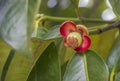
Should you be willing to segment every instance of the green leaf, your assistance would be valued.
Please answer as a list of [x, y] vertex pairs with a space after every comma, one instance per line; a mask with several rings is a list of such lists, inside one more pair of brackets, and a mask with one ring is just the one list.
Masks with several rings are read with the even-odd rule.
[[120, 9], [119, 4], [120, 6], [120, 0], [109, 0], [113, 10], [114, 11], [116, 15], [120, 17]]
[[115, 72], [120, 71], [120, 70], [119, 66], [120, 67], [119, 61], [120, 63], [120, 42], [119, 40], [117, 44], [116, 42], [116, 44], [110, 52], [109, 56], [108, 56], [106, 61], [108, 66], [111, 72], [114, 68], [116, 70], [117, 71]]
[[7, 72], [7, 74], [5, 78], [5, 81], [25, 81], [27, 77], [28, 73], [31, 68], [31, 61], [28, 61], [31, 59], [28, 59], [21, 54], [17, 52], [16, 52], [13, 59], [12, 58], [12, 62], [10, 64], [9, 68]]
[[73, 57], [69, 62], [67, 66], [66, 71], [64, 76], [63, 81], [108, 81], [109, 72], [107, 66], [106, 68], [106, 64], [104, 62], [95, 52], [89, 50], [83, 53], [76, 53]]
[[32, 44], [31, 42], [32, 48], [32, 52], [35, 58], [33, 63], [33, 59], [28, 59], [21, 54], [17, 52], [16, 53], [13, 60], [12, 61], [8, 71], [7, 74], [5, 81], [26, 81], [26, 80], [28, 77], [34, 65], [38, 59], [43, 53], [46, 49], [51, 43], [53, 41], [43, 41], [36, 38], [32, 38]]
[[0, 80], [3, 81], [5, 81], [6, 75], [9, 68], [11, 62], [15, 54], [15, 50], [11, 50], [7, 59], [5, 63], [2, 71], [1, 78]]
[[44, 27], [39, 27], [37, 30], [37, 37], [43, 37], [43, 35], [44, 35], [49, 31]]
[[[106, 59], [106, 58], [108, 55], [111, 49], [115, 42], [116, 38], [116, 36], [115, 38], [117, 30], [116, 29], [114, 30], [107, 31], [105, 32], [100, 34], [94, 35], [92, 35], [90, 36], [92, 41], [92, 44], [90, 49], [94, 50], [99, 53], [102, 58], [105, 59]], [[106, 26], [107, 25], [103, 25], [101, 26], [100, 27]], [[107, 40], [105, 40], [106, 37]], [[98, 27], [99, 29], [99, 25]]]
[[1, 0], [0, 3], [0, 18], [1, 16], [0, 21], [0, 37], [8, 44], [15, 49], [19, 51], [25, 52], [29, 50], [28, 45], [29, 42], [28, 41], [30, 37], [33, 25], [33, 23], [36, 13], [37, 15], [38, 7], [39, 5], [41, 0]]
[[47, 31], [44, 27], [42, 27], [38, 28], [37, 34], [37, 38], [44, 40], [48, 40], [55, 39], [56, 43], [58, 42], [58, 44], [56, 45], [58, 49], [58, 52], [61, 58], [61, 64], [69, 60], [70, 57], [71, 59], [71, 56], [76, 52], [72, 49], [66, 48], [64, 45], [62, 40], [64, 39], [61, 40], [62, 36], [61, 38], [59, 30], [60, 26], [61, 25], [57, 25], [55, 26], [51, 28], [49, 28], [51, 29]]
[[65, 62], [65, 63], [61, 65], [61, 77], [65, 77], [64, 76], [66, 69], [68, 62], [69, 61]]
[[38, 33], [44, 30], [39, 30], [37, 33], [37, 38], [39, 38], [43, 40], [48, 40], [53, 39], [60, 38], [60, 35], [59, 30], [60, 26], [59, 25], [55, 25], [57, 26], [52, 27], [48, 32], [42, 35], [41, 35]]
[[61, 73], [59, 60], [57, 51], [55, 46], [54, 43], [51, 43], [43, 53], [37, 61], [29, 76], [27, 81], [60, 81], [61, 79], [61, 74], [60, 76]]
[[115, 45], [110, 52], [110, 53], [107, 58], [106, 61], [107, 64], [109, 68], [110, 74], [110, 79], [112, 79], [113, 80], [115, 75], [119, 72], [120, 72], [120, 39], [118, 39], [118, 41]]
[[4, 64], [6, 61], [8, 56], [11, 49], [7, 44], [0, 39], [0, 77], [1, 79], [1, 75], [4, 65]]

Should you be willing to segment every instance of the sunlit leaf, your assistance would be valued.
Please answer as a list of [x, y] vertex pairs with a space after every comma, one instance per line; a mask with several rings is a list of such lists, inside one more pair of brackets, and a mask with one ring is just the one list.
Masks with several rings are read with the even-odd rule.
[[36, 61], [44, 51], [47, 47], [48, 47], [49, 43], [50, 45], [53, 40], [44, 41], [37, 38], [33, 38], [30, 40], [32, 40], [31, 44], [32, 48], [32, 52], [35, 58]]
[[59, 55], [58, 54], [55, 46], [53, 42], [52, 45], [51, 43], [39, 58], [36, 63], [29, 76], [27, 81], [60, 81], [61, 78], [60, 75], [61, 72], [59, 62], [59, 56], [58, 58]]
[[36, 38], [32, 38], [32, 44], [31, 42], [32, 50], [33, 50], [32, 53], [34, 55], [35, 59], [34, 58], [34, 62], [33, 64], [33, 59], [28, 59], [19, 53], [16, 53], [12, 62], [9, 68], [5, 81], [26, 81], [27, 77], [28, 77], [30, 72], [31, 72], [32, 68], [36, 62], [42, 54], [44, 51], [48, 46], [51, 42], [52, 41], [43, 41]]
[[[7, 72], [7, 74], [5, 78], [5, 81], [25, 81], [27, 77], [27, 73], [28, 75], [30, 68], [31, 70], [31, 62], [25, 57], [21, 54], [17, 53], [13, 56], [15, 57], [13, 58], [11, 63]], [[14, 75], [14, 76], [13, 77], [13, 75]]]
[[5, 81], [6, 75], [8, 70], [13, 58], [14, 58], [15, 52], [15, 50], [11, 50], [7, 59], [5, 63], [2, 71], [1, 78], [0, 80], [3, 81]]
[[109, 73], [108, 68], [107, 68], [105, 63], [104, 62], [95, 52], [89, 50], [83, 53], [79, 53], [75, 54], [69, 62], [67, 66], [66, 71], [64, 76], [63, 81], [108, 81], [108, 77]]
[[33, 27], [33, 23], [35, 15], [37, 14], [38, 8], [39, 5], [41, 0], [33, 0], [35, 1], [31, 0], [1, 0], [0, 3], [0, 36], [4, 41], [15, 49], [19, 51], [26, 52], [29, 50], [28, 45], [29, 42], [28, 41], [30, 37], [32, 28]]
[[120, 17], [120, 9], [119, 4], [120, 6], [120, 0], [109, 0], [113, 9], [113, 11], [114, 11], [116, 15]]
[[1, 76], [4, 65], [4, 64], [6, 61], [9, 54], [9, 52], [11, 49], [8, 45], [1, 40], [0, 41], [0, 79], [1, 81]]

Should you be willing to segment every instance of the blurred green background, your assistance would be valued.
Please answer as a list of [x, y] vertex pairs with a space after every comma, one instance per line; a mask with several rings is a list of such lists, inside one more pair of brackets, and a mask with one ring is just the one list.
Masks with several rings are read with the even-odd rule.
[[[79, 8], [80, 14], [78, 14], [82, 17], [94, 19], [108, 20], [112, 20], [116, 17], [107, 1], [105, 0], [80, 0], [79, 3]], [[71, 0], [42, 0], [39, 12], [41, 14], [57, 17], [70, 17], [77, 18], [75, 11], [75, 9], [73, 5], [70, 1]], [[92, 43], [90, 50], [91, 49], [97, 52], [98, 53], [105, 59], [106, 57], [109, 53], [111, 49], [114, 44], [118, 34], [118, 31], [115, 29], [114, 29], [101, 34], [95, 35], [91, 35]], [[11, 48], [11, 47], [6, 44], [6, 43], [1, 40], [0, 41], [0, 73], [1, 73], [3, 66], [6, 60], [8, 55]], [[91, 27], [102, 27], [106, 25], [107, 25], [107, 23], [89, 22], [84, 23], [76, 22], [78, 24], [83, 24], [87, 26], [88, 28]], [[60, 24], [63, 22], [59, 22], [45, 21], [44, 27], [48, 28], [49, 29], [56, 25]], [[20, 59], [23, 58], [26, 62], [26, 58], [25, 60], [22, 55], [16, 54], [14, 61], [13, 59], [13, 64], [15, 61], [15, 64], [19, 63], [24, 62]], [[67, 49], [67, 54], [70, 54], [71, 52], [71, 55], [67, 55], [65, 59], [66, 60], [70, 58], [70, 57], [74, 52], [73, 50], [69, 49]], [[10, 68], [12, 72], [12, 69], [14, 69], [14, 66], [19, 67], [20, 67], [21, 63], [20, 65], [18, 64], [18, 66], [14, 65]], [[24, 65], [27, 63], [23, 63], [23, 66], [28, 67]], [[22, 69], [23, 72], [25, 70], [23, 69]], [[7, 76], [10, 78], [10, 75]], [[17, 69], [20, 71], [22, 71], [21, 70]]]

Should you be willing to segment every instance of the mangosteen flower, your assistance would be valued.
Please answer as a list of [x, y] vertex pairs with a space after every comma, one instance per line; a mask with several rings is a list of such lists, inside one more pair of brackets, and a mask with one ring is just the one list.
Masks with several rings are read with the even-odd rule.
[[91, 40], [89, 36], [88, 37], [88, 32], [87, 28], [83, 25], [76, 25], [74, 22], [70, 21], [65, 21], [65, 22], [61, 24], [60, 29], [60, 34], [63, 36], [64, 40], [64, 45], [67, 47], [73, 48], [75, 51], [79, 52], [83, 52], [87, 50], [90, 46], [91, 44]]

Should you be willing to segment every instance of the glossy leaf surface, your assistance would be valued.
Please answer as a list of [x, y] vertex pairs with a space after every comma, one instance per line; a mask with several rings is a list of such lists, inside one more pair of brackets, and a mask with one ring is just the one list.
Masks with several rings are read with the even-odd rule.
[[32, 70], [30, 74], [30, 76], [29, 76], [27, 81], [60, 81], [61, 78], [60, 75], [61, 77], [60, 72], [61, 72], [59, 63], [58, 54], [55, 46], [54, 43], [51, 43], [46, 49], [40, 57], [36, 63], [36, 64]]
[[33, 50], [32, 53], [34, 56], [35, 58], [33, 63], [33, 59], [28, 59], [22, 55], [18, 53], [16, 53], [12, 62], [11, 63], [8, 71], [7, 74], [5, 81], [26, 81], [26, 80], [30, 74], [30, 73], [32, 69], [32, 68], [37, 61], [40, 56], [42, 55], [45, 50], [49, 45], [50, 43], [51, 45], [51, 41], [43, 41], [36, 38], [32, 38], [32, 44], [31, 42]]
[[75, 54], [68, 64], [66, 70], [65, 75], [63, 79], [63, 81], [108, 81], [108, 74], [109, 76], [108, 68], [107, 68], [105, 63], [104, 62], [95, 52], [89, 50], [84, 53], [82, 53], [78, 54], [80, 53]]
[[28, 43], [31, 33], [31, 32], [33, 25], [34, 18], [37, 13], [38, 9], [38, 7], [40, 3], [41, 0], [33, 0], [35, 1], [31, 0], [1, 0], [0, 3], [0, 37], [8, 44], [15, 49], [19, 51], [25, 52], [29, 50], [28, 45], [29, 41]]

